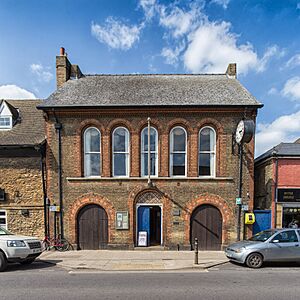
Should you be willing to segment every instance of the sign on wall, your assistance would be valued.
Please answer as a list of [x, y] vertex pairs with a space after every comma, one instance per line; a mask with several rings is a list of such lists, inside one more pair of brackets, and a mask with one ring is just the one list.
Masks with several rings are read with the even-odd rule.
[[117, 211], [116, 214], [116, 229], [129, 229], [128, 211]]
[[300, 202], [300, 188], [296, 189], [280, 189], [282, 188], [278, 189], [278, 197], [277, 202]]

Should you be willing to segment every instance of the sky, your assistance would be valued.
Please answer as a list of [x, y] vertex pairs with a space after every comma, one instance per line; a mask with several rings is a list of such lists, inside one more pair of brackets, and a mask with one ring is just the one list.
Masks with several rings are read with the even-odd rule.
[[282, 142], [293, 142], [300, 137], [300, 0], [187, 0], [181, 1], [143, 0], [0, 0], [0, 98], [13, 99], [46, 98], [56, 89], [55, 74], [55, 56], [59, 54], [60, 47], [65, 47], [70, 62], [79, 65], [84, 74], [163, 73], [225, 73], [228, 63], [237, 62], [238, 80], [265, 106], [258, 111], [256, 141], [256, 156]]

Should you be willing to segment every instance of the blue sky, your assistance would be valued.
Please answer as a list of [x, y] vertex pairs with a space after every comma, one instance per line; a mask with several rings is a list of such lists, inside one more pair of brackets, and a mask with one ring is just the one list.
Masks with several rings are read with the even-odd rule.
[[265, 107], [259, 111], [257, 131], [257, 155], [282, 141], [291, 143], [300, 136], [300, 0], [247, 0], [209, 0], [187, 1], [137, 0], [113, 0], [107, 1], [87, 0], [0, 0], [0, 98], [45, 98], [55, 90], [55, 56], [59, 54], [59, 47], [64, 46], [72, 63], [79, 64], [83, 73], [224, 73], [229, 62], [238, 62], [238, 79]]

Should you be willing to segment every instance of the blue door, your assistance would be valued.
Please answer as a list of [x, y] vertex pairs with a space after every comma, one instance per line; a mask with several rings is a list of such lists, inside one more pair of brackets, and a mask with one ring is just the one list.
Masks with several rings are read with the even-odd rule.
[[150, 207], [144, 206], [140, 206], [138, 209], [138, 232], [142, 231], [146, 231], [147, 233], [147, 243], [149, 246], [150, 236]]
[[266, 230], [271, 228], [271, 210], [256, 210], [254, 211], [255, 217], [255, 222], [253, 226], [253, 234], [255, 234], [261, 231]]

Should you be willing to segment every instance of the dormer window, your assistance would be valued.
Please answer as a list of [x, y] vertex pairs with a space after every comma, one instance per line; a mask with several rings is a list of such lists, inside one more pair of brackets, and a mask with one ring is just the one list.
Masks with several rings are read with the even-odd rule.
[[7, 130], [12, 129], [13, 126], [17, 121], [19, 117], [19, 113], [17, 108], [14, 107], [6, 101], [5, 100], [1, 100], [3, 101], [0, 101], [0, 130]]
[[11, 129], [12, 127], [12, 117], [10, 116], [0, 116], [0, 128], [3, 129]]

